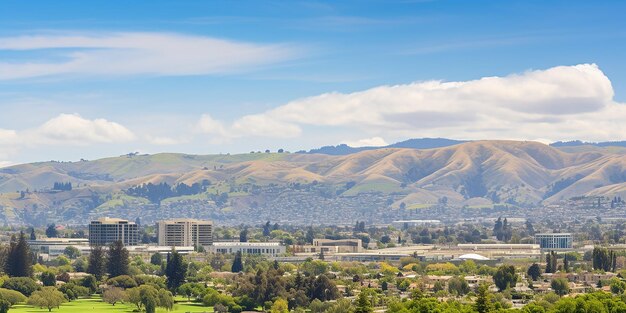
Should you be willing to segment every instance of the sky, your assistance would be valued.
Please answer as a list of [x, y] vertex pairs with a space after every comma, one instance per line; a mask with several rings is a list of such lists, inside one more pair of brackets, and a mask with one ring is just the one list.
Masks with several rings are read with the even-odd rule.
[[546, 143], [561, 140], [609, 141], [626, 139], [626, 61], [623, 53], [626, 43], [625, 1], [447, 1], [443, 0], [337, 1], [38, 1], [0, 0], [0, 166], [34, 161], [95, 159], [134, 152], [147, 153], [172, 152], [200, 154], [231, 153], [284, 149], [292, 152], [342, 143], [380, 146], [411, 138], [432, 137], [473, 140], [486, 139], [534, 140]]

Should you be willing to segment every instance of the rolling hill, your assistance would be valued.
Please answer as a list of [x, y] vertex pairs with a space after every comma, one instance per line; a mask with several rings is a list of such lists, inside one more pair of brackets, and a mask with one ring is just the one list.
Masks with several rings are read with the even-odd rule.
[[[95, 197], [120, 197], [127, 188], [147, 183], [190, 184], [203, 181], [232, 186], [250, 185], [260, 186], [316, 183], [335, 187], [337, 197], [356, 197], [364, 193], [394, 194], [396, 198], [390, 207], [396, 207], [403, 203], [408, 206], [437, 203], [444, 197], [449, 205], [465, 205], [471, 203], [507, 203], [517, 205], [536, 205], [584, 195], [626, 196], [626, 159], [621, 150], [599, 149], [568, 151], [535, 142], [507, 141], [472, 141], [449, 146], [429, 149], [383, 148], [362, 151], [346, 155], [269, 153], [257, 153], [233, 155], [193, 155], [169, 153], [150, 155], [132, 155], [77, 162], [44, 162], [18, 165], [0, 169], [0, 204], [7, 213], [26, 209], [64, 206], [69, 203], [80, 210], [82, 198], [86, 201]], [[61, 192], [49, 190], [55, 182], [72, 182], [74, 190]], [[232, 205], [246, 205], [250, 202], [244, 199]], [[30, 191], [24, 198], [19, 191]]]

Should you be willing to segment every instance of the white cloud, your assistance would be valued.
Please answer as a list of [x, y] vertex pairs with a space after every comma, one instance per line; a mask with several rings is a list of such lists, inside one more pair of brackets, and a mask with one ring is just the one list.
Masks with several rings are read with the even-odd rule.
[[362, 139], [354, 141], [347, 141], [341, 142], [351, 147], [378, 147], [387, 146], [388, 144], [383, 138], [376, 136], [375, 137], [367, 138]]
[[255, 136], [262, 137], [289, 138], [296, 137], [301, 134], [301, 129], [297, 125], [286, 123], [273, 119], [268, 118], [264, 115], [247, 115], [233, 122], [231, 126], [226, 126], [221, 122], [213, 118], [208, 114], [203, 114], [197, 124], [196, 128], [198, 132], [214, 136], [212, 142], [223, 142], [235, 138]]
[[39, 126], [22, 130], [10, 130], [0, 129], [0, 167], [7, 166], [14, 163], [10, 159], [20, 154], [22, 148], [34, 148], [42, 145], [59, 146], [63, 147], [74, 146], [78, 147], [99, 144], [119, 144], [134, 141], [136, 138], [135, 134], [124, 126], [115, 122], [100, 118], [91, 120], [84, 118], [77, 114], [62, 114], [50, 119]]
[[0, 144], [9, 144], [14, 143], [17, 139], [17, 132], [14, 130], [12, 130], [0, 129]]
[[202, 133], [223, 136], [227, 136], [228, 134], [223, 124], [219, 121], [213, 118], [208, 114], [203, 114], [198, 122], [196, 126], [197, 131]]
[[294, 58], [301, 52], [300, 48], [285, 44], [257, 44], [200, 36], [196, 36], [170, 33], [120, 32], [118, 33], [84, 34], [54, 34], [30, 36], [0, 37], [0, 51], [9, 50], [43, 52], [44, 58], [29, 58], [19, 59], [12, 62], [0, 62], [0, 80], [71, 74], [88, 75], [197, 75], [230, 73], [245, 70]]
[[56, 143], [84, 145], [94, 143], [112, 143], [127, 142], [135, 139], [135, 135], [125, 127], [120, 124], [103, 119], [96, 119], [92, 120], [86, 119], [77, 114], [62, 114], [49, 120], [29, 134], [42, 143]]
[[477, 80], [453, 82], [429, 81], [393, 86], [382, 86], [358, 92], [344, 94], [335, 92], [296, 100], [263, 113], [243, 116], [235, 120], [231, 128], [241, 136], [295, 137], [300, 135], [304, 126], [315, 127], [338, 127], [349, 130], [356, 135], [368, 134], [372, 136], [403, 139], [411, 137], [444, 137], [468, 139], [570, 140], [577, 139], [600, 141], [626, 138], [626, 124], [620, 122], [626, 119], [626, 105], [614, 102], [611, 82], [595, 64], [583, 64], [574, 66], [563, 66], [500, 77], [487, 77]]

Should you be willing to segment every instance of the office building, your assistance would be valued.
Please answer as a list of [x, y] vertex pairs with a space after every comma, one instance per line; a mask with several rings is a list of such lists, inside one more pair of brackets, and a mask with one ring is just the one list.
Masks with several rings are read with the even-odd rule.
[[212, 235], [213, 225], [212, 221], [189, 219], [172, 219], [174, 220], [161, 221], [157, 222], [158, 242], [160, 246], [208, 246], [213, 243], [213, 239]]
[[[337, 240], [327, 239], [313, 239], [313, 246], [321, 250], [327, 248], [336, 249], [336, 253], [357, 253], [362, 251], [362, 241], [359, 239], [341, 239]], [[328, 252], [327, 250], [323, 252]]]
[[213, 245], [207, 247], [207, 251], [215, 253], [232, 254], [239, 252], [243, 254], [248, 254], [263, 255], [267, 256], [272, 257], [278, 256], [286, 252], [286, 247], [277, 242], [214, 242]]
[[116, 241], [122, 241], [124, 245], [129, 246], [137, 245], [139, 242], [138, 226], [134, 223], [124, 219], [104, 217], [90, 223], [89, 228], [89, 245], [108, 245]]
[[535, 236], [535, 243], [540, 245], [541, 249], [549, 249], [547, 250], [556, 249], [572, 249], [573, 241], [573, 237], [571, 233], [536, 233]]
[[88, 243], [88, 239], [82, 238], [41, 238], [34, 240], [28, 240], [29, 246], [32, 252], [44, 261], [48, 261], [64, 254], [66, 248], [71, 246], [77, 249], [83, 255], [89, 254], [90, 250]]

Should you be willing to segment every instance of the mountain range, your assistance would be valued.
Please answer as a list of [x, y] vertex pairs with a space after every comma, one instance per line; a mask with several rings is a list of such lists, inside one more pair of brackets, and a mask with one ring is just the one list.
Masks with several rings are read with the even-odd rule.
[[[231, 155], [195, 155], [166, 153], [150, 155], [133, 154], [90, 161], [68, 162], [43, 162], [17, 165], [0, 169], [0, 203], [5, 215], [19, 214], [20, 210], [42, 210], [67, 206], [75, 208], [96, 198], [92, 210], [114, 205], [129, 199], [110, 195], [125, 195], [124, 191], [131, 187], [149, 183], [192, 184], [201, 182], [212, 184], [207, 193], [229, 192], [225, 186], [252, 186], [303, 184], [322, 184], [334, 188], [333, 197], [357, 197], [362, 194], [373, 193], [395, 195], [390, 207], [431, 205], [444, 201], [449, 205], [486, 205], [496, 203], [505, 203], [522, 206], [544, 204], [579, 196], [626, 196], [626, 150], [618, 147], [578, 146], [561, 148], [536, 142], [518, 141], [470, 141], [444, 147], [425, 149], [397, 148], [378, 148], [342, 155], [299, 153], [255, 153]], [[57, 182], [72, 182], [72, 190], [51, 190]], [[253, 197], [249, 192], [231, 193], [231, 199]], [[251, 201], [230, 201], [234, 208], [247, 205]], [[262, 201], [256, 193], [254, 201]]]

